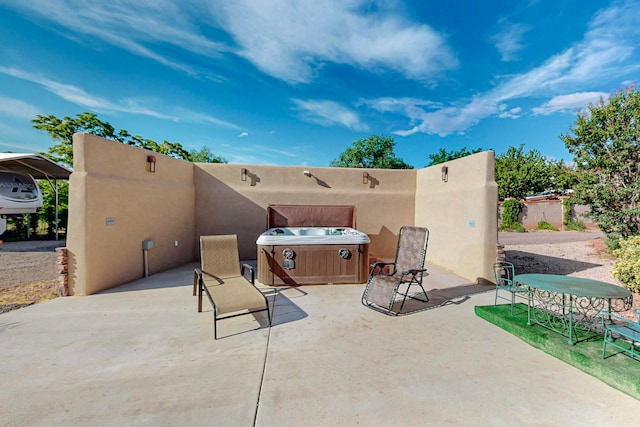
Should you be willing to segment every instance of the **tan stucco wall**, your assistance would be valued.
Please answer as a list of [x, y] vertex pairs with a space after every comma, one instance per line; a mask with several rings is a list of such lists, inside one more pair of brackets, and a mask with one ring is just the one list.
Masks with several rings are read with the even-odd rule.
[[[149, 253], [149, 273], [153, 274], [198, 259], [198, 236], [213, 234], [238, 234], [241, 259], [256, 259], [256, 239], [267, 227], [266, 210], [269, 204], [326, 205], [354, 205], [357, 210], [357, 228], [371, 236], [370, 254], [380, 258], [394, 258], [399, 228], [404, 225], [427, 226], [431, 232], [427, 260], [472, 281], [478, 278], [491, 279], [491, 266], [495, 260], [497, 237], [497, 187], [494, 180], [494, 152], [484, 152], [448, 163], [448, 182], [441, 181], [441, 165], [421, 170], [404, 170], [292, 167], [225, 164], [194, 164], [86, 134], [75, 134], [74, 139], [74, 171], [70, 179], [70, 210], [67, 243], [69, 254], [69, 280], [72, 293], [78, 295], [90, 294], [143, 277], [142, 240], [153, 239], [154, 247]], [[156, 156], [156, 173], [148, 172], [147, 155]], [[248, 170], [246, 181], [241, 179], [242, 167]], [[363, 183], [363, 172], [369, 173], [368, 183]], [[305, 170], [311, 171], [311, 177], [303, 175]], [[108, 219], [116, 222], [108, 226]]]
[[[371, 240], [370, 252], [379, 257], [394, 257], [398, 229], [403, 225], [412, 225], [414, 218], [415, 170], [403, 170], [366, 169], [369, 175], [368, 184], [363, 184], [363, 169], [265, 166], [226, 164], [196, 164], [195, 183], [197, 193], [196, 204], [196, 235], [234, 233], [238, 235], [241, 259], [256, 259], [256, 239], [267, 227], [266, 208], [270, 204], [321, 205], [354, 205], [357, 210], [357, 228], [368, 234]], [[241, 168], [248, 169], [247, 181], [241, 181]], [[309, 178], [303, 174], [306, 169], [313, 175]]]
[[[427, 260], [432, 263], [472, 281], [479, 279], [493, 281], [492, 266], [496, 258], [497, 230], [497, 187], [494, 177], [494, 151], [487, 151], [417, 171], [417, 179], [415, 225], [429, 227], [430, 233]], [[442, 165], [448, 167], [447, 182], [442, 179]]]
[[[150, 275], [192, 261], [194, 257], [194, 216], [195, 194], [193, 183], [193, 164], [87, 134], [75, 134], [74, 139], [74, 171], [70, 177], [69, 218], [67, 245], [69, 256], [69, 273], [70, 291], [77, 295], [87, 295], [125, 283], [144, 276], [142, 241], [148, 239], [154, 240], [154, 248], [148, 252]], [[154, 155], [156, 159], [156, 173], [148, 172], [147, 155]], [[114, 225], [107, 225], [107, 218], [115, 219]], [[173, 246], [177, 239], [178, 247]]]

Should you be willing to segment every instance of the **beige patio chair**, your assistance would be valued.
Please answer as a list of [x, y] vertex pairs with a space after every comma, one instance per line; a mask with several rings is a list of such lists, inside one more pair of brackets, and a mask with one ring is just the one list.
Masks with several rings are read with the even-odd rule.
[[[271, 321], [267, 299], [255, 285], [254, 272], [252, 267], [247, 264], [240, 265], [236, 235], [217, 235], [213, 236], [200, 236], [201, 268], [194, 271], [194, 295], [197, 286], [198, 292], [198, 312], [202, 312], [202, 294], [205, 292], [213, 307], [214, 329], [214, 338], [217, 339], [217, 331], [216, 322], [220, 320], [261, 311], [267, 311], [267, 318], [271, 327]], [[250, 270], [250, 281], [244, 275], [246, 270]]]
[[[400, 315], [407, 297], [427, 303], [429, 299], [422, 283], [425, 271], [424, 264], [428, 242], [429, 232], [427, 228], [408, 226], [402, 226], [399, 233], [395, 262], [377, 262], [371, 265], [372, 268], [362, 298], [362, 304], [387, 314]], [[412, 286], [419, 286], [425, 299], [408, 294]], [[402, 295], [403, 299], [398, 310], [394, 310], [397, 295]], [[403, 287], [404, 293], [399, 290]]]

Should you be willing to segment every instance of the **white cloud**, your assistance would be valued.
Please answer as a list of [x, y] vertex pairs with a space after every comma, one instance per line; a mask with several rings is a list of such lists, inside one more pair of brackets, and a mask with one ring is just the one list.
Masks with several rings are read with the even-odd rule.
[[340, 125], [356, 131], [365, 131], [369, 128], [362, 123], [357, 113], [353, 110], [333, 101], [325, 100], [308, 100], [292, 99], [293, 102], [304, 120], [324, 126], [329, 126]]
[[515, 119], [520, 117], [521, 107], [516, 107], [509, 109], [508, 109], [506, 104], [500, 104], [498, 107], [499, 112], [498, 115], [499, 118], [510, 118]]
[[522, 40], [526, 32], [530, 30], [530, 27], [522, 24], [512, 23], [504, 19], [499, 22], [500, 30], [490, 38], [495, 44], [496, 49], [500, 52], [502, 61], [513, 61], [519, 58], [517, 55], [523, 48]]
[[[525, 73], [511, 77], [487, 92], [477, 95], [465, 103], [464, 101], [434, 109], [429, 109], [416, 104], [405, 106], [409, 121], [408, 128], [394, 132], [399, 135], [408, 135], [420, 132], [444, 136], [455, 133], [463, 133], [483, 119], [496, 115], [504, 115], [499, 106], [508, 101], [530, 97], [554, 96], [597, 84], [604, 78], [612, 79], [640, 69], [640, 64], [637, 60], [638, 41], [640, 37], [640, 14], [632, 1], [628, 1], [598, 12], [591, 21], [583, 40], [560, 53], [550, 58], [541, 65]], [[535, 113], [552, 112], [553, 105], [549, 105], [545, 110], [542, 106]], [[511, 116], [517, 115], [521, 112], [507, 111]], [[393, 105], [391, 101], [387, 100], [387, 105]]]
[[609, 98], [609, 94], [602, 92], [578, 92], [576, 93], [556, 96], [551, 99], [540, 106], [532, 109], [533, 114], [538, 115], [547, 115], [558, 112], [568, 112], [573, 113], [577, 110], [582, 110], [590, 104], [598, 102], [601, 98], [605, 100]]
[[24, 119], [30, 120], [35, 118], [39, 114], [39, 110], [34, 106], [23, 101], [15, 99], [9, 98], [0, 97], [0, 113]]
[[239, 134], [238, 137], [243, 138], [245, 138], [249, 136], [250, 135], [246, 132], [243, 132]]
[[[90, 40], [100, 40], [191, 75], [221, 80], [220, 76], [209, 76], [206, 70], [196, 68], [165, 53], [161, 46], [173, 46], [205, 57], [217, 59], [229, 54], [241, 55], [270, 76], [293, 83], [309, 82], [324, 63], [344, 64], [372, 70], [382, 69], [396, 71], [411, 79], [427, 80], [444, 71], [456, 68], [458, 63], [444, 36], [426, 25], [403, 18], [385, 1], [376, 2], [374, 7], [364, 0], [272, 0], [268, 1], [236, 0], [231, 2], [187, 0], [158, 0], [151, 2], [132, 0], [115, 0], [108, 2], [31, 0], [26, 2], [11, 2], [9, 6], [63, 27], [69, 37], [88, 36]], [[233, 39], [235, 46], [208, 38], [201, 29], [214, 25], [221, 26]]]
[[55, 81], [41, 76], [37, 74], [15, 68], [0, 66], [0, 73], [31, 82], [40, 85], [50, 92], [67, 101], [91, 110], [102, 112], [120, 112], [141, 115], [179, 122], [183, 121], [196, 123], [201, 122], [234, 129], [240, 129], [237, 125], [200, 113], [178, 108], [174, 114], [163, 113], [143, 105], [147, 103], [155, 103], [156, 101], [143, 100], [132, 98], [127, 98], [116, 102], [91, 94], [76, 86]]
[[229, 48], [222, 43], [212, 41], [199, 33], [197, 25], [190, 19], [189, 12], [195, 12], [194, 16], [201, 17], [197, 2], [192, 5], [170, 0], [156, 0], [152, 2], [145, 2], [134, 0], [115, 0], [108, 2], [89, 2], [82, 0], [68, 0], [64, 2], [45, 0], [31, 0], [27, 2], [12, 2], [10, 6], [36, 16], [40, 19], [46, 19], [66, 29], [69, 37], [75, 37], [76, 34], [87, 35], [94, 39], [104, 41], [140, 56], [149, 58], [164, 65], [192, 75], [198, 75], [202, 72], [190, 66], [154, 51], [154, 47], [164, 44], [179, 47], [187, 51], [211, 57], [219, 57], [222, 52], [228, 52]]
[[384, 2], [377, 2], [376, 6], [382, 10], [378, 12], [363, 13], [362, 9], [369, 6], [365, 0], [344, 1], [340, 0], [271, 0], [267, 2], [258, 2], [250, 0], [238, 0], [231, 2], [212, 2], [212, 10], [219, 18], [220, 24], [229, 32], [240, 47], [239, 53], [267, 74], [292, 83], [310, 82], [324, 63], [338, 63], [373, 70], [379, 69], [396, 71], [411, 79], [428, 80], [445, 70], [455, 69], [459, 63], [447, 44], [445, 37], [426, 25], [408, 21], [385, 7]]

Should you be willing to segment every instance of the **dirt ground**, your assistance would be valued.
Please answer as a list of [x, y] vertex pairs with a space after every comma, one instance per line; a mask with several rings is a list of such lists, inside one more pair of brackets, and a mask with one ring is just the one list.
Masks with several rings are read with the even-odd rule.
[[26, 242], [4, 242], [0, 247], [0, 314], [8, 311], [57, 297], [57, 269], [56, 264], [57, 254], [54, 248], [66, 246], [64, 241], [30, 241]]
[[[620, 284], [611, 274], [615, 259], [609, 253], [604, 241], [604, 235], [599, 232], [551, 232], [539, 231], [526, 233], [499, 233], [499, 242], [505, 246], [507, 261], [513, 262], [517, 273], [528, 273], [532, 272], [569, 275]], [[0, 245], [0, 314], [8, 311], [57, 297], [57, 276], [55, 248], [65, 246], [65, 241], [30, 241], [6, 243]], [[634, 306], [640, 308], [640, 294], [634, 294]], [[634, 314], [630, 311], [624, 315], [633, 318]]]

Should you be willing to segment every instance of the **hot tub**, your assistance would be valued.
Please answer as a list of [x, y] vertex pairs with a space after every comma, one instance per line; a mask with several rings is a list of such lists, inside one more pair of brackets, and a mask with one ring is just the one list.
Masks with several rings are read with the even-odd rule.
[[349, 227], [275, 227], [269, 229], [260, 235], [256, 242], [258, 249], [258, 279], [261, 283], [269, 285], [296, 285], [317, 284], [362, 283], [366, 282], [368, 271], [368, 250], [370, 239], [365, 233]]

